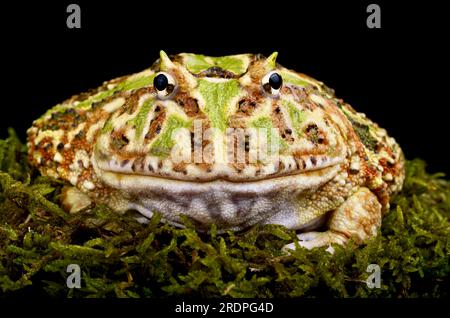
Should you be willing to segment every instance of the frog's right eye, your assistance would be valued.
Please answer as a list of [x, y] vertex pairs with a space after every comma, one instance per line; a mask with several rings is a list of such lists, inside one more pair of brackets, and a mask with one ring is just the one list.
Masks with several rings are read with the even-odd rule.
[[155, 77], [153, 81], [153, 85], [157, 92], [158, 97], [162, 99], [168, 98], [171, 94], [175, 91], [176, 85], [175, 79], [169, 74], [165, 72], [159, 72]]

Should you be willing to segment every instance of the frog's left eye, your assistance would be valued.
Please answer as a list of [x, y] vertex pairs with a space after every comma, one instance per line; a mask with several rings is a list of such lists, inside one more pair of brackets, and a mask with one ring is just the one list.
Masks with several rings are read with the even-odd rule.
[[159, 72], [155, 77], [153, 81], [153, 85], [157, 92], [159, 98], [163, 99], [167, 98], [175, 91], [176, 85], [175, 79], [169, 74], [165, 72]]
[[262, 85], [263, 89], [266, 93], [277, 97], [282, 86], [283, 81], [281, 76], [278, 72], [274, 71], [272, 71], [265, 75], [262, 80]]

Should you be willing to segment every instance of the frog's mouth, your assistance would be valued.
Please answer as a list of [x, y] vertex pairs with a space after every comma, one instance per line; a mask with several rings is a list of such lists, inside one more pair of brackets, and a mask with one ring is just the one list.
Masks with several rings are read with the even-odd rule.
[[[310, 163], [305, 165], [304, 169], [293, 171], [289, 174], [274, 173], [270, 176], [258, 177], [250, 177], [232, 180], [229, 176], [212, 179], [207, 179], [199, 175], [197, 179], [193, 179], [191, 175], [183, 179], [173, 177], [173, 169], [169, 171], [153, 171], [153, 174], [139, 172], [139, 168], [146, 165], [136, 164], [133, 172], [132, 162], [121, 165], [119, 171], [115, 162], [110, 160], [104, 161], [92, 160], [97, 175], [104, 183], [113, 188], [123, 190], [132, 199], [126, 208], [139, 211], [148, 218], [152, 216], [154, 211], [159, 211], [165, 219], [174, 224], [181, 224], [179, 217], [180, 213], [186, 215], [206, 229], [212, 224], [217, 224], [220, 228], [241, 229], [270, 217], [296, 215], [298, 197], [322, 186], [337, 176], [342, 169], [341, 158], [328, 158], [323, 162], [312, 167]], [[161, 162], [160, 170], [165, 166]]]
[[247, 191], [256, 192], [275, 188], [279, 186], [293, 185], [297, 189], [307, 189], [315, 187], [331, 179], [336, 175], [345, 159], [344, 157], [312, 156], [304, 156], [296, 160], [292, 157], [282, 157], [278, 165], [270, 163], [259, 169], [259, 174], [255, 166], [246, 165], [241, 171], [227, 165], [216, 164], [205, 171], [201, 166], [194, 164], [185, 165], [181, 168], [177, 166], [169, 159], [161, 160], [152, 156], [133, 159], [118, 160], [114, 157], [108, 157], [94, 152], [92, 160], [97, 175], [106, 183], [114, 188], [125, 189], [134, 189], [138, 191], [154, 189], [174, 191], [178, 190], [182, 192], [186, 190], [204, 191], [217, 190], [229, 190], [233, 192]]
[[310, 169], [301, 173], [274, 176], [269, 178], [259, 179], [247, 179], [240, 182], [223, 178], [219, 178], [207, 180], [192, 180], [186, 179], [182, 180], [158, 175], [131, 173], [124, 170], [118, 171], [108, 169], [104, 169], [97, 164], [94, 164], [94, 168], [98, 176], [108, 185], [120, 189], [126, 189], [132, 192], [140, 193], [145, 192], [166, 192], [183, 194], [205, 193], [222, 192], [227, 193], [256, 194], [263, 195], [268, 192], [277, 191], [288, 188], [296, 192], [307, 190], [320, 186], [335, 177], [341, 169], [340, 164], [333, 164], [317, 169]]
[[219, 229], [226, 229], [239, 230], [260, 222], [274, 220], [275, 223], [289, 226], [289, 220], [295, 220], [299, 210], [297, 198], [306, 195], [319, 188], [337, 176], [341, 169], [341, 165], [333, 165], [316, 170], [312, 170], [298, 174], [282, 176], [260, 180], [253, 180], [245, 182], [233, 182], [222, 179], [204, 182], [171, 179], [158, 176], [135, 174], [104, 170], [94, 165], [97, 175], [110, 187], [124, 191], [130, 199], [123, 210], [137, 210], [147, 218], [151, 218], [156, 210], [160, 212], [165, 220], [175, 225], [183, 224], [179, 216], [183, 215], [188, 216], [198, 229], [208, 230], [212, 224], [216, 224]]
[[105, 154], [97, 148], [92, 158], [97, 171], [99, 175], [114, 174], [125, 176], [178, 181], [197, 183], [220, 181], [239, 183], [252, 182], [283, 177], [289, 177], [308, 176], [315, 172], [320, 174], [321, 171], [338, 165], [344, 162], [345, 159], [343, 155], [335, 157], [320, 154], [296, 156], [280, 156], [278, 160], [270, 161], [263, 163], [236, 165], [225, 163], [215, 163], [211, 164], [197, 163], [174, 163], [170, 157], [163, 159], [153, 156], [144, 156], [132, 158], [119, 158], [114, 154]]

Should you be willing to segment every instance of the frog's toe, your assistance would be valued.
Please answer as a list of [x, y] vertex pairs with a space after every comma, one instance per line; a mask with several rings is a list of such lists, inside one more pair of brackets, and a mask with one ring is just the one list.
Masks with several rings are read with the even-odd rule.
[[135, 218], [139, 223], [144, 224], [148, 224], [153, 215], [153, 212], [149, 209], [148, 209], [143, 206], [137, 204], [131, 203], [128, 205], [128, 209], [132, 211], [136, 211], [140, 214], [135, 215]]
[[[316, 248], [317, 247], [328, 246], [327, 251], [333, 254], [334, 250], [331, 245], [334, 243], [342, 245], [348, 240], [343, 234], [336, 233], [329, 231], [324, 232], [310, 232], [302, 233], [297, 236], [299, 240], [298, 242], [299, 246], [308, 249]], [[288, 250], [296, 250], [295, 243], [284, 245], [283, 250], [287, 251]]]
[[71, 186], [64, 186], [62, 190], [61, 197], [61, 203], [64, 210], [72, 214], [77, 213], [85, 209], [90, 206], [92, 202], [88, 195], [87, 195], [80, 190], [75, 187]]

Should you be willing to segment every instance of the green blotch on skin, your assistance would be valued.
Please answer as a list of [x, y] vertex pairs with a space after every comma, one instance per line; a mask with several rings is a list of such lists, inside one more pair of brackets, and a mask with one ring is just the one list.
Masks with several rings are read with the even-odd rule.
[[126, 80], [117, 85], [116, 89], [118, 90], [116, 91], [125, 91], [132, 90], [152, 85], [153, 84], [153, 80], [156, 75], [157, 74], [151, 74], [153, 75], [137, 77], [132, 80]]
[[[280, 138], [279, 134], [273, 135], [272, 134], [271, 129], [274, 128], [273, 125], [271, 118], [263, 116], [256, 119], [251, 122], [251, 126], [255, 128], [263, 128], [267, 130], [266, 132], [267, 136], [266, 138], [269, 149], [271, 149], [272, 145], [272, 142], [278, 143], [279, 150], [282, 151], [286, 149], [288, 145], [287, 144], [284, 140]], [[276, 139], [272, 141], [272, 136]]]
[[227, 112], [230, 101], [240, 93], [239, 84], [237, 80], [229, 80], [221, 82], [212, 82], [201, 78], [198, 82], [198, 90], [205, 100], [205, 105], [203, 110], [208, 116], [214, 128], [217, 128], [223, 131], [227, 128]]
[[232, 72], [236, 74], [241, 74], [246, 71], [246, 67], [242, 59], [233, 56], [213, 57], [208, 57], [203, 55], [193, 54], [187, 54], [186, 66], [189, 71], [196, 74], [206, 70], [211, 67], [216, 66], [228, 71]]
[[206, 60], [206, 56], [203, 55], [189, 54], [186, 61], [186, 66], [189, 71], [196, 74], [201, 72], [207, 69], [213, 65]]
[[109, 90], [100, 92], [79, 103], [75, 108], [80, 109], [86, 109], [90, 107], [93, 103], [98, 102], [112, 95], [117, 92], [133, 90], [141, 88], [147, 86], [152, 85], [154, 77], [157, 75], [153, 74], [149, 76], [143, 76], [135, 78], [131, 80], [126, 80], [120, 83], [115, 87]]
[[131, 123], [135, 125], [136, 131], [136, 139], [138, 139], [141, 137], [144, 127], [148, 114], [153, 106], [154, 104], [154, 99], [150, 99], [146, 101], [145, 101], [138, 113], [133, 119]]
[[160, 157], [166, 157], [170, 154], [171, 150], [174, 145], [174, 140], [172, 139], [172, 135], [175, 129], [182, 128], [189, 128], [192, 122], [175, 115], [170, 116], [165, 124], [163, 131], [159, 137], [154, 142], [151, 147], [150, 152], [153, 155]]
[[[136, 89], [150, 85], [152, 85], [153, 80], [156, 74], [151, 74], [153, 75], [135, 78], [131, 80], [126, 80], [120, 83], [115, 87], [109, 90], [102, 91], [82, 101], [75, 106], [73, 106], [76, 109], [89, 109], [93, 103], [99, 102], [106, 98], [111, 96], [115, 93], [121, 91], [126, 91]], [[50, 109], [39, 118], [46, 120], [44, 118], [54, 113], [62, 112], [69, 108], [73, 107], [72, 106], [63, 104], [58, 104]]]
[[212, 58], [214, 61], [216, 65], [225, 70], [230, 71], [236, 74], [240, 74], [245, 72], [244, 64], [242, 60], [238, 58], [230, 56], [226, 56], [222, 57]]
[[304, 121], [306, 118], [306, 114], [298, 109], [292, 102], [284, 100], [283, 102], [282, 100], [282, 105], [286, 108], [287, 108], [289, 116], [294, 127], [296, 134], [300, 137], [302, 136], [301, 125]]
[[92, 104], [100, 101], [108, 97], [113, 95], [116, 90], [114, 89], [109, 90], [100, 92], [93, 96], [92, 96], [76, 105], [75, 108], [80, 109], [86, 109], [90, 107], [91, 107]]
[[299, 86], [307, 87], [305, 86], [311, 85], [310, 83], [305, 81], [298, 76], [286, 71], [280, 71], [280, 75], [282, 76], [284, 84], [285, 83], [287, 83]]
[[109, 133], [113, 130], [114, 126], [113, 128], [113, 123], [111, 119], [112, 118], [109, 118], [103, 127], [101, 131], [102, 134]]
[[65, 111], [69, 108], [67, 104], [58, 104], [53, 107], [47, 110], [39, 119], [40, 120], [44, 120], [45, 122], [45, 118], [52, 115], [54, 113], [61, 113]]
[[369, 125], [360, 122], [356, 119], [352, 117], [353, 116], [343, 109], [343, 112], [352, 125], [354, 130], [356, 134], [364, 145], [371, 151], [375, 151], [377, 143], [378, 143], [376, 139], [371, 135]]

